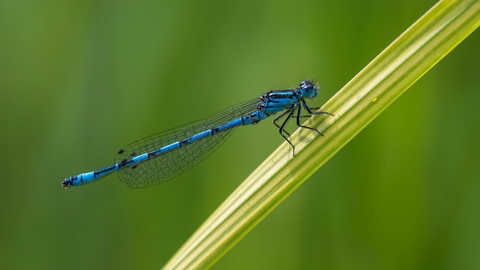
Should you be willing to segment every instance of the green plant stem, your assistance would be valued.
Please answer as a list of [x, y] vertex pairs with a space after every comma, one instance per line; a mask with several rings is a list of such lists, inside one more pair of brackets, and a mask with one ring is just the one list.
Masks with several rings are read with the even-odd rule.
[[331, 112], [336, 116], [314, 116], [305, 125], [315, 127], [326, 136], [322, 137], [313, 132], [303, 129], [298, 130], [289, 138], [296, 147], [297, 154], [292, 158], [291, 148], [287, 143], [283, 144], [254, 171], [226, 200], [205, 222], [171, 259], [163, 269], [185, 269], [208, 268], [226, 252], [284, 199], [337, 152], [369, 123], [425, 73], [480, 25], [480, 1], [440, 1], [408, 29], [325, 104], [321, 110]]

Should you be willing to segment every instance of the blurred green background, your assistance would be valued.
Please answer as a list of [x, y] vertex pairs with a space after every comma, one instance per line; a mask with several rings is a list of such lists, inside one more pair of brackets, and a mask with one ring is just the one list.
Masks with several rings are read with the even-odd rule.
[[[110, 165], [116, 152], [124, 145], [151, 134], [207, 116], [236, 103], [253, 98], [268, 90], [292, 87], [304, 78], [315, 78], [323, 90], [313, 105], [321, 105], [433, 5], [436, 1], [190, 1], [0, 1], [0, 148], [3, 154], [0, 160], [2, 183], [0, 201], [0, 266], [4, 269], [159, 269], [230, 193], [283, 141], [270, 121], [251, 127], [239, 128], [226, 144], [198, 166], [167, 184], [143, 190], [131, 190], [114, 175], [87, 186], [65, 190], [59, 184], [66, 177]], [[480, 106], [480, 34], [478, 30], [458, 46], [267, 217], [215, 265], [212, 269], [480, 269]]]

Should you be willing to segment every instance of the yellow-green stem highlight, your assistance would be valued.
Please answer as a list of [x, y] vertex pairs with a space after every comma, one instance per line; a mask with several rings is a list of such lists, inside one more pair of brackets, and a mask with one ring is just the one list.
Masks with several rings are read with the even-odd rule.
[[314, 127], [323, 132], [324, 138], [308, 130], [301, 129], [291, 135], [291, 140], [296, 146], [297, 156], [292, 157], [291, 148], [287, 143], [283, 144], [254, 171], [204, 223], [164, 267], [164, 269], [185, 269], [208, 268], [246, 234], [265, 216], [338, 151], [417, 80], [480, 25], [480, 1], [442, 1], [437, 4], [408, 29], [324, 105], [323, 111], [332, 112], [335, 116], [315, 116], [305, 124]]

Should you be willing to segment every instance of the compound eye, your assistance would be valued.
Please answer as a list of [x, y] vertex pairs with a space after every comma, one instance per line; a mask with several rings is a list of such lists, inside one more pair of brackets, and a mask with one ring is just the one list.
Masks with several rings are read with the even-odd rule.
[[306, 90], [310, 88], [313, 88], [313, 83], [309, 81], [302, 81], [300, 84], [300, 88]]
[[300, 86], [301, 89], [305, 89], [306, 87], [306, 82], [304, 81], [302, 81], [299, 86]]

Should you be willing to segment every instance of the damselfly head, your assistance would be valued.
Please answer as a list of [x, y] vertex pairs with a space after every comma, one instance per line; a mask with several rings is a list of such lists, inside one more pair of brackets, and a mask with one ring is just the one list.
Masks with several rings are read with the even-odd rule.
[[306, 98], [314, 98], [318, 96], [318, 89], [316, 86], [314, 81], [305, 80], [300, 83], [300, 90], [302, 91], [302, 95]]

